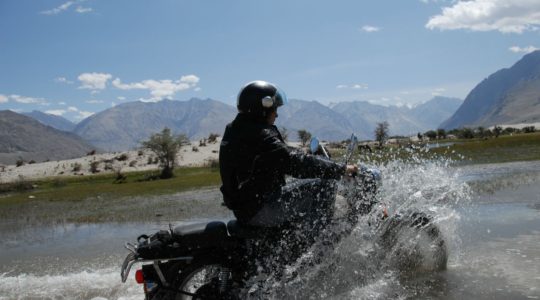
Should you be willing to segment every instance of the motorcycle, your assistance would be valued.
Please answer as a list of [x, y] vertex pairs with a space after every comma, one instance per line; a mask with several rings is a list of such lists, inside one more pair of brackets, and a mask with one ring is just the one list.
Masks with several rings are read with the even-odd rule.
[[[142, 284], [146, 299], [237, 299], [246, 298], [263, 274], [282, 277], [284, 267], [296, 261], [316, 243], [330, 249], [344, 237], [348, 236], [359, 222], [361, 216], [371, 215], [370, 221], [379, 233], [377, 243], [381, 248], [381, 253], [393, 253], [403, 256], [398, 246], [402, 240], [401, 229], [412, 229], [415, 234], [422, 232], [430, 241], [437, 260], [432, 265], [436, 269], [445, 269], [447, 259], [446, 246], [441, 234], [428, 215], [422, 212], [407, 212], [390, 216], [378, 198], [378, 192], [382, 181], [379, 169], [360, 166], [354, 177], [344, 176], [342, 185], [346, 187], [340, 190], [335, 183], [326, 192], [326, 204], [323, 212], [314, 212], [313, 216], [303, 216], [308, 222], [293, 224], [276, 229], [266, 229], [241, 225], [235, 219], [193, 223], [169, 228], [150, 235], [142, 235], [137, 238], [137, 244], [126, 243], [125, 247], [129, 252], [121, 267], [121, 278], [125, 283], [133, 265], [139, 263], [143, 266], [135, 272], [136, 283]], [[310, 144], [311, 153], [319, 153], [329, 159], [329, 155], [317, 138], [313, 138]], [[351, 159], [353, 152], [357, 147], [357, 138], [352, 134], [345, 156], [345, 164]], [[400, 260], [404, 267], [416, 267], [418, 259]], [[336, 212], [336, 199], [346, 203], [344, 211]], [[319, 255], [304, 263], [311, 265], [319, 263], [324, 257]], [[281, 245], [278, 250], [274, 245]]]

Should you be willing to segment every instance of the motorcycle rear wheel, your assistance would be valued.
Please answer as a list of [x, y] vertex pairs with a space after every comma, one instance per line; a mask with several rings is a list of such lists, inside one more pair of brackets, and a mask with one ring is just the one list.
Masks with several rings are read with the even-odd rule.
[[223, 264], [216, 260], [209, 259], [207, 260], [195, 260], [188, 265], [184, 265], [173, 282], [173, 286], [177, 292], [174, 298], [175, 300], [216, 299], [230, 299], [231, 297], [227, 295], [220, 294], [219, 279], [219, 274], [224, 268]]

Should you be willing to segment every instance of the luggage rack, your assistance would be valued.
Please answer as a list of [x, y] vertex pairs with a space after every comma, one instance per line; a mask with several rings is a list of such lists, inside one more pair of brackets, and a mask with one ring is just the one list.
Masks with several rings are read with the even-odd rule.
[[122, 265], [121, 272], [122, 283], [123, 282], [125, 283], [130, 272], [132, 266], [136, 263], [153, 262], [154, 266], [158, 274], [161, 274], [159, 278], [163, 281], [165, 279], [160, 277], [162, 277], [162, 273], [157, 264], [157, 262], [162, 261], [167, 261], [182, 260], [189, 261], [193, 260], [193, 256], [185, 256], [170, 258], [143, 259], [138, 257], [137, 246], [134, 245], [128, 242], [123, 246], [130, 252], [125, 259]]

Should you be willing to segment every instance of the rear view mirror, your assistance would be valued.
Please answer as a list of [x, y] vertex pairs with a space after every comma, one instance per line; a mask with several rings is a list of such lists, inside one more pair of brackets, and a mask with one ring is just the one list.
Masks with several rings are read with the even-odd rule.
[[317, 152], [318, 148], [320, 144], [320, 142], [317, 137], [313, 137], [311, 140], [310, 145], [310, 149], [311, 153], [313, 153]]

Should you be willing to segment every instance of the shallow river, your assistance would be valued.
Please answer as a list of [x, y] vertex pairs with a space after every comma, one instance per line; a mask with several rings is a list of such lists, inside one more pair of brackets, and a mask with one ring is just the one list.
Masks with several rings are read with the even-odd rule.
[[[446, 240], [450, 254], [447, 271], [420, 273], [405, 277], [397, 275], [392, 268], [377, 270], [369, 260], [364, 259], [368, 246], [360, 239], [361, 227], [328, 258], [334, 264], [332, 273], [312, 278], [306, 273], [304, 285], [285, 287], [292, 290], [279, 295], [286, 298], [341, 299], [540, 299], [540, 162], [534, 162], [471, 166], [454, 169], [443, 163], [425, 163], [420, 166], [394, 165], [383, 168], [384, 181], [382, 195], [388, 203], [390, 210], [397, 210], [406, 205], [431, 211]], [[72, 224], [61, 222], [55, 224], [35, 222], [30, 226], [21, 226], [12, 220], [0, 220], [0, 299], [142, 299], [142, 287], [137, 285], [131, 275], [126, 284], [121, 283], [119, 269], [126, 251], [122, 248], [125, 241], [133, 241], [140, 233], [151, 233], [168, 226], [168, 222], [151, 221], [137, 223]]]

